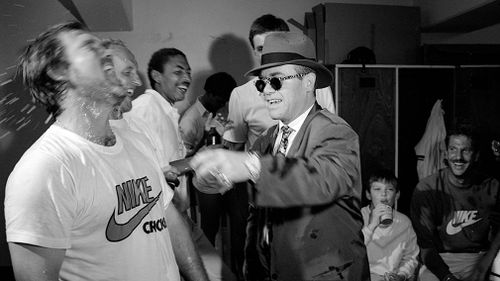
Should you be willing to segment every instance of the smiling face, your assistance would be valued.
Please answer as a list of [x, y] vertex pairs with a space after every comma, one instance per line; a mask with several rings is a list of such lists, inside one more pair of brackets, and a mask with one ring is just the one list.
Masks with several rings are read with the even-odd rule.
[[367, 198], [371, 201], [371, 206], [374, 207], [380, 204], [384, 204], [393, 207], [399, 195], [399, 193], [394, 186], [390, 183], [383, 180], [378, 180], [371, 183], [370, 189], [366, 191]]
[[[300, 79], [298, 77], [281, 81], [281, 88], [278, 90], [274, 90], [267, 82], [263, 91], [263, 98], [265, 99], [271, 118], [275, 120], [280, 120], [286, 124], [288, 124], [299, 116], [312, 106], [315, 100], [314, 93], [314, 87], [315, 73], [309, 73]], [[296, 75], [297, 73], [294, 65], [287, 64], [262, 70], [260, 77], [265, 80], [273, 77], [282, 78], [289, 76]]]
[[190, 85], [191, 81], [191, 69], [185, 57], [181, 55], [177, 55], [169, 58], [168, 62], [165, 63], [163, 67], [163, 73], [153, 70], [152, 74], [155, 81], [155, 89], [165, 98], [171, 103], [183, 100]]
[[472, 140], [468, 136], [462, 135], [451, 135], [449, 138], [447, 151], [446, 152], [446, 158], [453, 175], [457, 179], [462, 179], [466, 178], [470, 171], [473, 164], [477, 159], [477, 152], [474, 151], [472, 144]]
[[62, 32], [58, 37], [65, 49], [65, 54], [69, 65], [66, 74], [69, 88], [77, 90], [81, 95], [81, 97], [96, 104], [103, 104], [107, 106], [113, 106], [121, 103], [126, 96], [126, 92], [117, 78], [115, 74], [112, 59], [105, 52], [100, 40], [96, 37], [87, 32], [79, 31], [72, 31], [68, 32]]
[[120, 106], [121, 113], [129, 112], [132, 108], [132, 96], [134, 92], [135, 88], [142, 85], [140, 78], [138, 74], [138, 66], [135, 58], [133, 54], [127, 49], [122, 46], [113, 46], [110, 50], [113, 60], [116, 75], [118, 79], [126, 90], [128, 94]]

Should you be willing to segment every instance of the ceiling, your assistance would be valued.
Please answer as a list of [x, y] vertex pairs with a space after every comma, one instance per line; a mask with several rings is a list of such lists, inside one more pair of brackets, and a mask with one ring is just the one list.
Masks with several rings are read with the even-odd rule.
[[426, 33], [435, 32], [444, 33], [448, 32], [453, 33], [464, 33], [473, 31], [500, 23], [500, 0], [495, 0], [462, 12], [451, 17], [442, 20], [432, 25], [422, 27], [422, 32], [428, 32]]
[[132, 17], [132, 7], [131, 0], [58, 0], [74, 17], [83, 23], [92, 31], [96, 32], [119, 31], [131, 31], [133, 26]]

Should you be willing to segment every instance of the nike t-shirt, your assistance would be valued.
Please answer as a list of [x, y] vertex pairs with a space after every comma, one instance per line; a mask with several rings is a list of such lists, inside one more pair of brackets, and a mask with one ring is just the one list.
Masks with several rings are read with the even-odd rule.
[[459, 252], [463, 253], [487, 250], [490, 244], [491, 230], [499, 224], [493, 220], [492, 214], [500, 212], [499, 198], [499, 183], [495, 179], [478, 176], [474, 178], [473, 183], [468, 186], [455, 186], [448, 179], [450, 170], [446, 168], [420, 181], [414, 192], [411, 204], [411, 214], [413, 226], [417, 235], [420, 248], [430, 248], [434, 247], [440, 252]]
[[6, 188], [5, 209], [7, 241], [66, 250], [60, 274], [60, 280], [179, 280], [179, 274], [172, 248], [168, 229], [169, 225], [164, 213], [174, 193], [166, 184], [149, 142], [145, 137], [132, 131], [116, 127], [112, 128], [118, 141], [111, 147], [100, 146], [56, 125], [52, 125], [23, 156], [10, 175]]

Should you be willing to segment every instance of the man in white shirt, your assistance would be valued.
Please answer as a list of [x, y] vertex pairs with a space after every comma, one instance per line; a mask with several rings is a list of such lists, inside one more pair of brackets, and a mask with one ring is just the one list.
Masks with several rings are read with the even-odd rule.
[[85, 30], [80, 23], [72, 22], [54, 26], [38, 36], [23, 53], [21, 63], [25, 83], [36, 101], [43, 105], [56, 121], [25, 153], [12, 172], [7, 183], [5, 202], [6, 233], [16, 280], [180, 280], [179, 271], [189, 280], [208, 280], [184, 220], [171, 201], [173, 193], [166, 183], [149, 141], [142, 135], [134, 131], [112, 126], [109, 119], [113, 110], [128, 98], [128, 94], [116, 76], [112, 59], [107, 55], [100, 39]]
[[[161, 167], [166, 169], [171, 161], [181, 159], [186, 156], [186, 150], [179, 129], [179, 113], [173, 105], [177, 102], [183, 100], [191, 83], [191, 69], [184, 53], [176, 48], [163, 48], [153, 54], [148, 64], [148, 76], [152, 89], [147, 89], [144, 93], [133, 100], [132, 111], [123, 114], [124, 119], [133, 122], [138, 119], [147, 126], [150, 137]], [[173, 202], [191, 226], [193, 239], [209, 276], [210, 280], [235, 280], [234, 276], [224, 263], [221, 258], [200, 229], [187, 215], [187, 211], [190, 205], [185, 176], [181, 176], [179, 185], [175, 188]]]

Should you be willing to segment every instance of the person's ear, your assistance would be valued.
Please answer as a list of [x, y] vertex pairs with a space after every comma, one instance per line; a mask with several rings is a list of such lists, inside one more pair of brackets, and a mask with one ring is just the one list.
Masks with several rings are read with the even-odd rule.
[[59, 65], [61, 66], [49, 66], [47, 70], [47, 75], [52, 79], [56, 81], [65, 81], [69, 80], [67, 67], [63, 66]]
[[368, 190], [365, 191], [365, 192], [367, 199], [371, 201], [372, 200], [369, 188]]
[[399, 189], [396, 193], [395, 198], [395, 203], [398, 202], [398, 201], [400, 197], [400, 193]]
[[303, 81], [305, 82], [305, 86], [307, 90], [314, 90], [314, 87], [316, 79], [316, 74], [313, 72], [311, 72], [309, 73], [303, 77]]
[[[162, 74], [161, 72], [160, 74], [160, 72], [156, 70], [152, 70], [151, 73], [153, 79], [156, 83], [160, 83], [161, 78]], [[152, 85], [151, 85], [152, 87], [154, 86]]]

